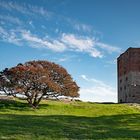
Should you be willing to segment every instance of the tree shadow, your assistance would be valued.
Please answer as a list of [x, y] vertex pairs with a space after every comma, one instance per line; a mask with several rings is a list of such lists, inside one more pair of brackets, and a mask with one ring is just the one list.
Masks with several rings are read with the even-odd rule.
[[[0, 99], [0, 110], [3, 111], [8, 109], [13, 110], [25, 111], [32, 110], [32, 109], [31, 105], [30, 107], [28, 103], [15, 100], [4, 100]], [[46, 108], [48, 105], [49, 104], [40, 104], [38, 108]]]
[[41, 116], [37, 115], [12, 115], [2, 114], [4, 115], [0, 115], [0, 139], [4, 136], [8, 137], [6, 138], [17, 136], [15, 137], [20, 136], [22, 135], [28, 138], [36, 139], [40, 139], [40, 137], [43, 139], [79, 139], [79, 140], [84, 139], [95, 139], [93, 140], [100, 139], [131, 139], [129, 140], [136, 139], [140, 139], [140, 132], [139, 134], [140, 126], [140, 115], [138, 114], [117, 115], [111, 116], [89, 117], [80, 116], [60, 115]]

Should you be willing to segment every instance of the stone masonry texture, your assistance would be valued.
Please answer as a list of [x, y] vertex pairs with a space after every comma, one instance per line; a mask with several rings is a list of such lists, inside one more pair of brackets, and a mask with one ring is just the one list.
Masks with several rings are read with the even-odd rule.
[[140, 48], [129, 48], [117, 58], [117, 63], [118, 87], [118, 102], [121, 103], [140, 103]]

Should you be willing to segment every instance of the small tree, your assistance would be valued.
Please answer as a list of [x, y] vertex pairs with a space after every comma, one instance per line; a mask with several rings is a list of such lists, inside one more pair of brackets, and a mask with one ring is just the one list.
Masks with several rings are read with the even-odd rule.
[[2, 72], [1, 73], [0, 80], [0, 84], [1, 90], [4, 89], [6, 93], [13, 95], [21, 94], [21, 96], [25, 96], [26, 97], [29, 104], [34, 108], [36, 108], [43, 97], [44, 98], [55, 97], [62, 96], [79, 97], [78, 90], [79, 92], [79, 88], [76, 83], [77, 82], [74, 82], [70, 75], [64, 68], [54, 63], [46, 61], [31, 61], [24, 64], [20, 64], [15, 67], [13, 67]]

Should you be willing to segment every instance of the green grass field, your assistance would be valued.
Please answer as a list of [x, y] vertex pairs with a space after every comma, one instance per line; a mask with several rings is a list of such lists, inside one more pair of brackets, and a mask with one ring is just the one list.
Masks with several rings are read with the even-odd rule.
[[79, 102], [73, 102], [67, 103], [55, 101], [44, 101], [40, 104], [39, 108], [35, 110], [28, 107], [28, 105], [23, 101], [0, 101], [0, 140], [44, 140], [53, 139], [55, 140], [60, 139], [64, 140], [75, 139], [83, 140], [81, 139], [89, 140], [87, 139], [100, 140], [140, 140], [140, 110], [134, 107], [124, 104], [99, 104]]

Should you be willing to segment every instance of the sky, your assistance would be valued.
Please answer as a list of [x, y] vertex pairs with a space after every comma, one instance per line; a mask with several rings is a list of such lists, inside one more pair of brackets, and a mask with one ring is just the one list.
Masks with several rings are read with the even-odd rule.
[[116, 60], [118, 56], [130, 47], [140, 47], [140, 0], [23, 0], [0, 0], [0, 70], [1, 70], [15, 66], [19, 63], [22, 63], [33, 60], [46, 60], [54, 62], [66, 68], [80, 88], [80, 99], [84, 101], [101, 102], [117, 102], [117, 71]]

